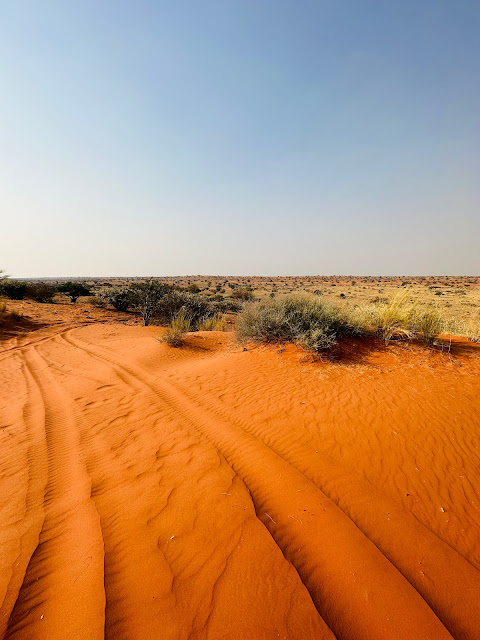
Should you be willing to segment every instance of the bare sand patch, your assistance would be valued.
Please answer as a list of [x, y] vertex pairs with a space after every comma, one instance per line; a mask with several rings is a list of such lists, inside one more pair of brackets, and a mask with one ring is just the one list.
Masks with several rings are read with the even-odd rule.
[[121, 639], [190, 638], [383, 638], [477, 638], [480, 609], [479, 493], [480, 483], [480, 347], [459, 338], [448, 355], [414, 346], [349, 345], [332, 361], [314, 361], [296, 348], [238, 347], [230, 333], [190, 333], [183, 348], [175, 350], [155, 340], [164, 329], [113, 324], [106, 316], [103, 325], [61, 321], [5, 340], [0, 355], [0, 559], [0, 637], [11, 639], [102, 638]]

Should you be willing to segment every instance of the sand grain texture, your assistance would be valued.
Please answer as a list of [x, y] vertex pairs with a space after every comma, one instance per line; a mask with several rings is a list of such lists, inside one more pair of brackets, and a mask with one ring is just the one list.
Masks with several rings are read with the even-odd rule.
[[0, 638], [21, 640], [110, 638], [115, 640], [251, 638], [398, 639], [480, 639], [479, 457], [480, 453], [480, 349], [460, 340], [451, 356], [417, 348], [375, 347], [360, 354], [355, 350], [338, 362], [310, 362], [295, 349], [239, 348], [227, 333], [190, 334], [185, 348], [173, 349], [155, 339], [163, 329], [106, 324], [77, 327], [59, 325], [7, 343], [0, 355]]

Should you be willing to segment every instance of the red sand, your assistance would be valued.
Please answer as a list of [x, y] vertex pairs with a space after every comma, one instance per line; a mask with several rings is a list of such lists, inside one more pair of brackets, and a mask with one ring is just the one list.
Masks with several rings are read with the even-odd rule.
[[239, 348], [228, 333], [190, 334], [185, 348], [173, 349], [155, 340], [163, 329], [96, 324], [82, 328], [50, 327], [4, 343], [0, 363], [0, 637], [14, 640], [108, 639], [347, 639], [351, 640], [480, 638], [480, 469], [480, 348], [458, 340], [451, 355], [415, 348], [350, 345], [337, 362], [310, 362], [295, 349]]

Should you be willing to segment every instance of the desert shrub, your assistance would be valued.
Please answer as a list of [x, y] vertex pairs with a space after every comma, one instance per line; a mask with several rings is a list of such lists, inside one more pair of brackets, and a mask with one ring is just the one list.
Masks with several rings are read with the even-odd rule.
[[90, 293], [90, 287], [80, 282], [70, 282], [70, 281], [61, 285], [58, 289], [58, 291], [63, 293], [70, 298], [72, 303], [76, 303], [79, 297], [84, 296], [88, 296]]
[[222, 314], [218, 313], [212, 316], [206, 316], [197, 321], [196, 326], [197, 330], [202, 331], [223, 331], [225, 327], [225, 320]]
[[186, 289], [189, 293], [195, 294], [200, 292], [201, 290], [199, 286], [195, 283], [192, 283], [188, 285]]
[[117, 311], [125, 312], [134, 304], [134, 294], [131, 287], [110, 287], [107, 289], [103, 289], [99, 295], [104, 301], [112, 305]]
[[168, 328], [161, 341], [166, 343], [173, 347], [178, 347], [182, 345], [184, 334], [191, 330], [191, 320], [186, 314], [184, 310], [182, 310], [173, 317]]
[[358, 328], [352, 323], [348, 314], [337, 307], [316, 298], [310, 298], [299, 296], [288, 296], [281, 299], [276, 298], [246, 305], [238, 318], [237, 325], [237, 335], [240, 341], [252, 340], [262, 342], [293, 342], [309, 350], [318, 352], [334, 345], [338, 337], [358, 333]]
[[144, 321], [144, 326], [148, 326], [153, 316], [157, 311], [160, 301], [172, 290], [170, 285], [153, 280], [141, 283], [132, 283], [129, 288], [132, 296], [132, 307], [139, 311]]
[[89, 297], [88, 300], [89, 303], [98, 308], [104, 308], [107, 306], [107, 302], [99, 293], [98, 295], [94, 295]]
[[26, 293], [26, 297], [40, 303], [47, 303], [52, 302], [54, 297], [57, 292], [57, 287], [52, 284], [44, 282], [29, 282], [27, 288]]
[[202, 296], [178, 290], [171, 290], [159, 303], [155, 315], [156, 319], [162, 324], [166, 324], [170, 322], [182, 311], [190, 321], [191, 330], [196, 330], [199, 322], [203, 322], [207, 319], [215, 316], [223, 311], [224, 303], [220, 301], [216, 302], [208, 299]]
[[0, 280], [0, 294], [10, 299], [17, 300], [23, 300], [27, 292], [28, 287], [28, 283], [20, 281], [5, 279]]
[[252, 289], [249, 287], [236, 287], [232, 292], [231, 296], [232, 298], [241, 302], [252, 301], [254, 297]]
[[218, 312], [226, 313], [229, 312], [236, 312], [240, 311], [242, 307], [241, 303], [231, 298], [227, 298], [222, 301], [218, 301], [216, 304], [216, 308]]

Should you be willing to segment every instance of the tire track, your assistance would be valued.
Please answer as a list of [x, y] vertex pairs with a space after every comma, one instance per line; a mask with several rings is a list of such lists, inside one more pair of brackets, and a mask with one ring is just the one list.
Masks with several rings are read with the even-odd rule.
[[[75, 328], [80, 328], [92, 323], [86, 323], [82, 324], [64, 324], [49, 331], [49, 334], [33, 341], [30, 335], [24, 344], [17, 345], [0, 351], [0, 361], [4, 360], [13, 355], [29, 349], [32, 347], [37, 346], [54, 339], [59, 336]], [[42, 329], [38, 330], [42, 332]]]
[[309, 591], [321, 615], [340, 638], [370, 639], [374, 637], [423, 639], [452, 637], [420, 595], [403, 576], [341, 510], [302, 474], [252, 435], [207, 413], [168, 383], [153, 381], [146, 372], [133, 365], [120, 363], [103, 349], [82, 343], [67, 332], [64, 337], [69, 343], [121, 368], [131, 377], [151, 388], [165, 404], [214, 443], [244, 481], [251, 492], [258, 513], [287, 558], [294, 565]]
[[[193, 393], [183, 385], [168, 381], [192, 401], [221, 419], [226, 420], [258, 438], [278, 455], [300, 471], [342, 509], [377, 547], [402, 573], [424, 598], [453, 635], [460, 640], [480, 639], [480, 630], [477, 622], [480, 617], [480, 572], [467, 560], [448, 544], [417, 520], [414, 515], [397, 505], [394, 501], [377, 489], [363, 476], [345, 469], [324, 455], [318, 454], [298, 441], [293, 435], [283, 433], [278, 437], [272, 429], [265, 433], [261, 426], [257, 427], [231, 415], [218, 402], [211, 398], [207, 400], [204, 393]], [[469, 611], [469, 616], [461, 615], [465, 608]]]
[[3, 547], [5, 555], [5, 561], [9, 556], [8, 547], [16, 547], [15, 559], [11, 561], [11, 568], [8, 580], [2, 598], [2, 604], [0, 608], [0, 637], [4, 637], [10, 616], [20, 591], [30, 559], [38, 545], [40, 534], [44, 524], [45, 514], [43, 504], [48, 475], [47, 462], [47, 450], [45, 432], [43, 399], [28, 369], [22, 361], [22, 366], [27, 388], [27, 399], [23, 409], [23, 421], [27, 430], [28, 446], [26, 454], [28, 469], [28, 474], [23, 517], [10, 526], [10, 542], [7, 548]]
[[[144, 495], [138, 496], [142, 486], [129, 479], [118, 458], [101, 439], [95, 436], [88, 470], [93, 479], [94, 499], [101, 517], [105, 543], [105, 582], [107, 599], [106, 622], [106, 637], [118, 640], [157, 638], [156, 630], [162, 629], [162, 638], [205, 638], [210, 634], [206, 624], [217, 617], [214, 603], [223, 572], [230, 563], [230, 554], [237, 549], [237, 542], [242, 536], [242, 524], [232, 537], [213, 547], [213, 555], [207, 558], [198, 566], [199, 561], [180, 551], [182, 547], [161, 535], [153, 552], [151, 538], [156, 528], [160, 533], [165, 527], [160, 520], [179, 520], [174, 514], [181, 506], [175, 506], [167, 513], [172, 491], [163, 506], [161, 494], [149, 501], [156, 509], [144, 528], [145, 516], [135, 507], [137, 500], [144, 504]], [[120, 392], [120, 397], [138, 399], [146, 390], [154, 408], [158, 405], [158, 394], [143, 381], [133, 377], [123, 368], [83, 348], [72, 345], [108, 367], [115, 373], [115, 389], [128, 388], [128, 393]], [[189, 626], [191, 621], [180, 614], [186, 581], [191, 582], [205, 567], [210, 577], [208, 583], [195, 593], [195, 600], [211, 602], [206, 606], [202, 605], [193, 620], [194, 632]], [[315, 611], [312, 602], [308, 599], [312, 611], [317, 619], [315, 623], [315, 637], [330, 640], [334, 636]], [[134, 415], [143, 415], [146, 409], [138, 406]], [[179, 442], [186, 440], [185, 428], [181, 427], [182, 435], [178, 438]], [[211, 570], [212, 565], [221, 569], [219, 577], [212, 578], [218, 572]], [[256, 638], [269, 638], [270, 634], [262, 635], [259, 630]], [[125, 500], [130, 506], [131, 513], [125, 513]], [[191, 506], [195, 518], [191, 527], [194, 531], [197, 515]], [[195, 430], [201, 441], [210, 442]], [[95, 475], [102, 479], [98, 486], [94, 480]], [[224, 560], [226, 548], [232, 549]], [[290, 637], [299, 637], [295, 629]], [[205, 607], [209, 616], [202, 617]], [[145, 580], [150, 573], [153, 580]], [[122, 412], [127, 408], [122, 401]], [[289, 611], [283, 613], [288, 619]], [[305, 590], [305, 600], [309, 596]], [[289, 577], [286, 585], [292, 582]], [[150, 473], [155, 475], [153, 468]]]
[[90, 496], [90, 481], [80, 456], [76, 426], [66, 401], [60, 389], [53, 381], [41, 356], [32, 347], [24, 353], [25, 364], [42, 397], [45, 410], [45, 425], [48, 454], [48, 479], [45, 495], [45, 519], [38, 546], [32, 556], [16, 603], [10, 618], [6, 640], [70, 640], [74, 638], [96, 640], [104, 637], [103, 541], [98, 516]]

